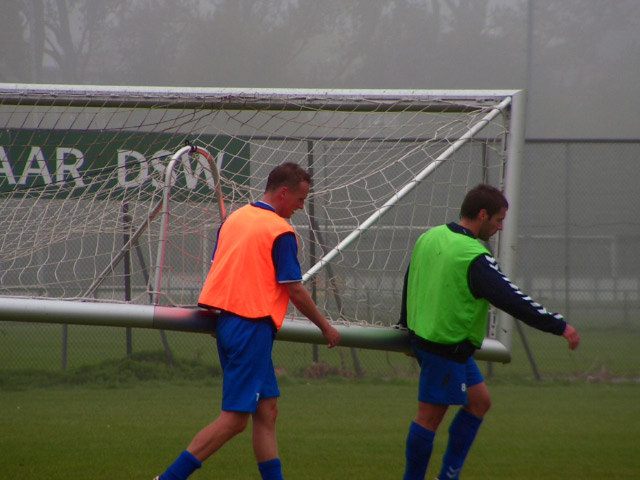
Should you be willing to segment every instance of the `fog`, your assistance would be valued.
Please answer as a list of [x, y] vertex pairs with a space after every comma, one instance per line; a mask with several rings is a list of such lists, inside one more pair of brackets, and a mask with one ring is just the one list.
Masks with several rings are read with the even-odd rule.
[[[358, 89], [525, 89], [528, 96], [525, 146], [516, 205], [506, 222], [516, 219], [519, 230], [513, 281], [550, 311], [559, 311], [579, 329], [586, 345], [565, 367], [558, 364], [559, 357], [548, 347], [534, 349], [542, 372], [591, 373], [598, 371], [638, 379], [637, 335], [640, 328], [640, 214], [637, 206], [640, 195], [640, 94], [640, 0], [34, 0], [3, 0], [0, 21], [0, 83], [22, 83], [198, 87]], [[34, 174], [25, 154], [13, 164], [16, 178], [3, 185], [14, 186], [20, 175]], [[24, 129], [21, 146], [39, 145], [39, 133]], [[71, 131], [63, 146], [51, 141], [51, 148], [74, 146], [74, 135], [88, 136], [102, 133]], [[18, 114], [0, 133], [7, 139], [24, 121]], [[68, 126], [55, 119], [38, 123], [41, 129], [63, 129]], [[307, 142], [289, 151], [310, 158]], [[40, 289], [42, 262], [39, 257], [33, 268]], [[388, 278], [387, 272], [372, 269], [368, 278]], [[126, 112], [126, 120], [139, 125], [139, 115]], [[213, 135], [219, 125], [210, 123], [205, 133]], [[112, 117], [95, 117], [97, 128]], [[265, 173], [253, 170], [251, 178], [262, 179]], [[59, 289], [59, 278], [51, 276], [51, 285]], [[394, 261], [399, 272], [407, 259]], [[1, 167], [8, 179], [8, 159]], [[74, 118], [72, 125], [77, 129], [83, 120]], [[369, 301], [358, 304], [370, 308]]]
[[591, 0], [249, 0], [7, 0], [0, 18], [0, 82], [221, 87], [266, 87], [432, 89], [526, 89], [528, 93], [527, 139], [638, 139], [637, 119], [640, 97], [636, 91], [640, 72], [640, 7], [638, 0], [606, 2]]

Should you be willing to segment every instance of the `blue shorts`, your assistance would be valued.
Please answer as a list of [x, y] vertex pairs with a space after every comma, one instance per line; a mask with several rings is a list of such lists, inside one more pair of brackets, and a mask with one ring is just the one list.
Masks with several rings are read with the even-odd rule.
[[473, 357], [469, 358], [466, 363], [459, 363], [425, 351], [414, 346], [414, 352], [421, 368], [419, 384], [419, 391], [418, 400], [422, 402], [443, 405], [467, 405], [466, 389], [485, 381]]
[[218, 352], [223, 372], [223, 389], [222, 410], [240, 412], [255, 412], [259, 400], [265, 398], [276, 398], [280, 395], [271, 355], [274, 339], [275, 330], [271, 321], [259, 320], [251, 320], [237, 316], [227, 312], [222, 312], [218, 321], [216, 333]]

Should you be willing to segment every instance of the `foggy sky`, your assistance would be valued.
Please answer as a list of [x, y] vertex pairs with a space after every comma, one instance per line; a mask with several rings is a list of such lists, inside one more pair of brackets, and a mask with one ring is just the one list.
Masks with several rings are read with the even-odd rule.
[[65, 0], [9, 0], [0, 17], [0, 82], [222, 87], [271, 87], [423, 89], [528, 89], [527, 138], [610, 139], [638, 139], [639, 133], [637, 118], [640, 102], [637, 86], [640, 75], [640, 10], [638, 0], [615, 0], [604, 9], [602, 0], [236, 0]]

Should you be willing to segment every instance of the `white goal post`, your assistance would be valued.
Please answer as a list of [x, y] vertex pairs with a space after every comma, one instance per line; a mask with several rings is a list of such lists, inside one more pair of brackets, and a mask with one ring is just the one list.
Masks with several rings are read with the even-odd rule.
[[[507, 276], [512, 274], [516, 242], [520, 165], [524, 138], [524, 91], [362, 90], [187, 88], [0, 84], [0, 321], [9, 321], [118, 326], [204, 332], [212, 331], [211, 317], [194, 307], [213, 253], [217, 230], [226, 213], [261, 197], [269, 170], [284, 161], [294, 161], [310, 171], [314, 182], [304, 210], [291, 218], [298, 236], [303, 279], [320, 308], [341, 332], [344, 346], [407, 352], [407, 332], [397, 327], [403, 279], [416, 238], [429, 227], [458, 219], [459, 206], [466, 190], [484, 181], [504, 190], [512, 208], [504, 230], [490, 245]], [[477, 358], [502, 362], [510, 360], [511, 324], [507, 316], [495, 316]], [[277, 339], [322, 344], [321, 334], [291, 308]]]

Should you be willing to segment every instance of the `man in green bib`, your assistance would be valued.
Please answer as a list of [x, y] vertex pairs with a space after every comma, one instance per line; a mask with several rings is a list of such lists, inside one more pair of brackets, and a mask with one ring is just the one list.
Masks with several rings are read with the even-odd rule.
[[482, 184], [469, 191], [462, 203], [459, 222], [435, 227], [423, 234], [416, 242], [405, 281], [401, 322], [405, 322], [409, 330], [412, 348], [421, 368], [418, 401], [418, 412], [410, 427], [406, 445], [406, 465], [404, 480], [424, 480], [436, 431], [450, 405], [462, 405], [449, 427], [449, 441], [438, 480], [457, 480], [466, 457], [484, 417], [490, 407], [489, 391], [472, 355], [481, 346], [485, 335], [490, 304], [537, 329], [566, 337], [572, 350], [578, 347], [580, 339], [577, 331], [558, 314], [551, 313], [535, 302], [503, 275], [491, 253], [479, 240], [486, 241], [502, 228], [509, 202], [497, 188]]

